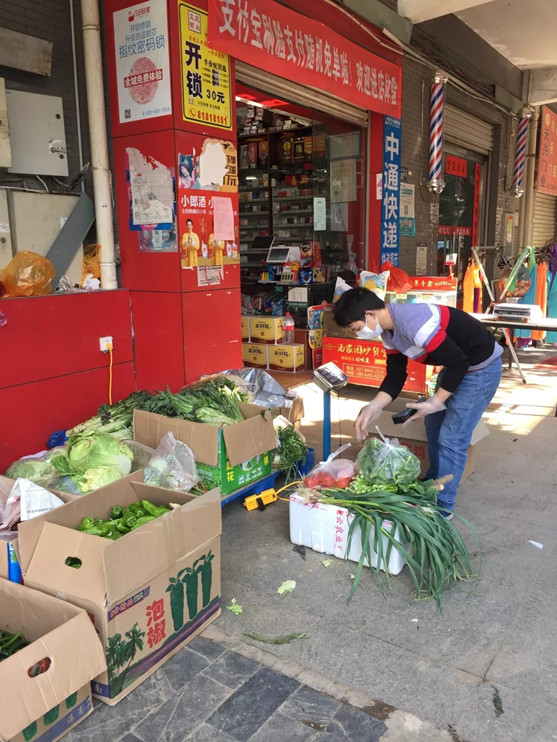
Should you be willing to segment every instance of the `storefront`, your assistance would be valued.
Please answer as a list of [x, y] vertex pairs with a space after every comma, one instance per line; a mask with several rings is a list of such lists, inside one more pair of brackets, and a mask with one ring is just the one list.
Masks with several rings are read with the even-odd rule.
[[[312, 2], [307, 16], [268, 0], [182, 2], [126, 4], [125, 0], [107, 0], [105, 6], [123, 285], [131, 290], [138, 388], [177, 387], [206, 373], [242, 365], [240, 318], [242, 291], [253, 294], [264, 280], [280, 287], [283, 270], [300, 270], [298, 278], [317, 295], [343, 271], [357, 272], [371, 263], [377, 265], [388, 257], [397, 262], [401, 91], [401, 55], [377, 29], [368, 28], [343, 9]], [[270, 245], [290, 247], [288, 260], [267, 264]], [[388, 159], [389, 182], [382, 187], [383, 170]], [[385, 198], [389, 197], [389, 213], [382, 214]]]

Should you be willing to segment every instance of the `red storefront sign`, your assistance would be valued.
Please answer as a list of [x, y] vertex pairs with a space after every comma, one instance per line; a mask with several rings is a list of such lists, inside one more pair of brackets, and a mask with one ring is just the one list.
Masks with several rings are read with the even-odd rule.
[[557, 195], [557, 114], [551, 111], [548, 107], [544, 106], [542, 110], [540, 134], [540, 140], [538, 166], [538, 191], [548, 193], [553, 195]]
[[445, 164], [445, 173], [461, 177], [467, 177], [467, 163], [466, 159], [457, 157], [450, 155], [446, 155]]
[[457, 287], [457, 279], [446, 276], [433, 276], [429, 277], [410, 277], [413, 285], [413, 289], [431, 289], [432, 291], [447, 290], [455, 291]]
[[[386, 352], [381, 342], [365, 341], [356, 341], [344, 338], [330, 337], [323, 337], [323, 363], [332, 362], [339, 366], [349, 378], [350, 383], [375, 387], [379, 387], [386, 373]], [[427, 393], [427, 381], [433, 368], [408, 360], [408, 378], [402, 390], [420, 393]]]
[[208, 42], [211, 47], [266, 71], [327, 92], [359, 107], [399, 118], [401, 110], [401, 68], [353, 43], [324, 25], [287, 8], [272, 0], [208, 0], [209, 18]]
[[457, 226], [453, 226], [439, 225], [438, 230], [438, 235], [443, 236], [449, 236], [453, 235], [460, 236], [472, 236], [472, 227]]

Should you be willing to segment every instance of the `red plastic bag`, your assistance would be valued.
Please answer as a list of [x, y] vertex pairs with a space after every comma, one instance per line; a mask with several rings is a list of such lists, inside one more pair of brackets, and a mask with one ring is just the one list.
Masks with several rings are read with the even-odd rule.
[[56, 274], [53, 264], [46, 258], [31, 251], [22, 251], [17, 253], [6, 266], [0, 279], [5, 291], [3, 298], [44, 295], [52, 294], [52, 280]]
[[387, 285], [387, 291], [391, 291], [397, 293], [406, 293], [414, 287], [407, 273], [401, 269], [392, 265], [390, 262], [385, 262], [381, 267], [381, 271], [389, 271], [390, 274]]
[[347, 448], [351, 444], [347, 444], [329, 456], [325, 462], [321, 462], [311, 470], [304, 480], [304, 485], [309, 488], [315, 488], [319, 487], [328, 488], [337, 488], [344, 489], [348, 487], [352, 479], [356, 474], [356, 462], [350, 460], [336, 458], [340, 453]]

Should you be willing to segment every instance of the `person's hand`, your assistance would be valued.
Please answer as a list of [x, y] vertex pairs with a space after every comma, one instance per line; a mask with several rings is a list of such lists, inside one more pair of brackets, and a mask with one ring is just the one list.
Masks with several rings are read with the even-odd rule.
[[365, 440], [368, 436], [371, 423], [378, 419], [382, 411], [382, 407], [374, 401], [373, 401], [361, 409], [359, 414], [355, 422], [355, 427], [357, 440]]
[[406, 407], [417, 410], [418, 411], [404, 423], [403, 427], [407, 426], [410, 423], [419, 419], [423, 418], [427, 415], [439, 412], [446, 409], [446, 405], [442, 402], [434, 395], [421, 402], [413, 403], [407, 403]]

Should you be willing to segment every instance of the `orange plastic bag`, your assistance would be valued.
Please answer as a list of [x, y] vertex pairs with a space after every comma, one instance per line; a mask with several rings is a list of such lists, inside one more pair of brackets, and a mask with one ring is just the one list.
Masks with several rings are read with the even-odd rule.
[[82, 271], [81, 286], [83, 286], [85, 280], [90, 273], [93, 277], [100, 280], [101, 276], [100, 262], [101, 258], [101, 244], [90, 244], [84, 248], [82, 267]]
[[4, 298], [43, 295], [52, 294], [52, 280], [56, 274], [53, 264], [46, 258], [36, 253], [29, 251], [21, 251], [16, 254], [6, 266], [0, 279], [5, 289]]
[[406, 293], [414, 287], [407, 273], [401, 269], [392, 265], [390, 262], [384, 262], [381, 267], [381, 271], [389, 271], [390, 274], [387, 285], [387, 291], [391, 291], [397, 293]]

